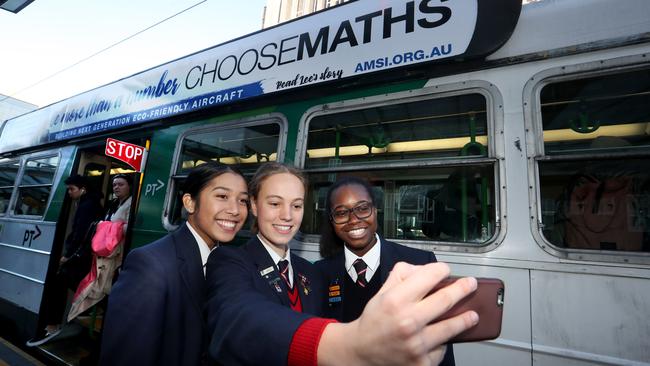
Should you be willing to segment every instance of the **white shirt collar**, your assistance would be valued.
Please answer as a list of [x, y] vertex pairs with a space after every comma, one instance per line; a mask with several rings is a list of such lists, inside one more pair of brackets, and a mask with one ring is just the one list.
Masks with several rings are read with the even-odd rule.
[[288, 267], [289, 275], [289, 281], [292, 287], [293, 285], [293, 272], [291, 262], [290, 249], [287, 245], [287, 250], [284, 258], [280, 257], [273, 249], [270, 244], [267, 244], [265, 240], [258, 233], [257, 237], [263, 245], [266, 250], [271, 257], [274, 264], [279, 268], [279, 262], [286, 259], [289, 263]]
[[344, 245], [345, 263], [345, 267], [353, 282], [357, 282], [357, 273], [353, 266], [354, 261], [359, 258], [363, 259], [367, 266], [366, 277], [367, 282], [371, 282], [370, 281], [380, 265], [381, 245], [379, 236], [375, 232], [376, 242], [370, 250], [361, 257], [360, 257], [355, 254]]
[[187, 226], [190, 231], [195, 239], [197, 243], [200, 253], [202, 262], [202, 266], [205, 277], [206, 270], [205, 267], [209, 256], [211, 252], [211, 250], [207, 244], [195, 230], [190, 223], [186, 221]]

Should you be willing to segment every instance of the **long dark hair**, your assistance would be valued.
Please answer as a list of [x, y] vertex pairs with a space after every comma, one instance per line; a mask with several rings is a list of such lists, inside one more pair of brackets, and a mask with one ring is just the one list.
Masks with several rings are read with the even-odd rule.
[[[249, 186], [249, 196], [256, 201], [264, 181], [268, 178], [276, 174], [288, 173], [294, 176], [300, 180], [306, 192], [308, 184], [308, 180], [304, 174], [300, 169], [291, 166], [276, 162], [266, 162], [259, 167], [250, 181]], [[253, 218], [251, 229], [254, 234], [258, 232], [257, 218]]]
[[183, 194], [189, 194], [196, 203], [196, 207], [199, 208], [199, 197], [200, 193], [212, 179], [226, 173], [232, 173], [240, 176], [245, 180], [243, 174], [236, 168], [219, 162], [209, 161], [192, 169], [188, 175], [183, 186]]
[[338, 254], [344, 249], [344, 242], [335, 233], [330, 217], [333, 208], [332, 205], [332, 197], [334, 192], [338, 189], [344, 186], [356, 185], [362, 187], [367, 193], [370, 198], [372, 204], [376, 207], [376, 199], [371, 186], [366, 180], [353, 176], [344, 176], [330, 186], [326, 196], [325, 207], [321, 229], [321, 234], [319, 244], [319, 250], [321, 257], [326, 258]]

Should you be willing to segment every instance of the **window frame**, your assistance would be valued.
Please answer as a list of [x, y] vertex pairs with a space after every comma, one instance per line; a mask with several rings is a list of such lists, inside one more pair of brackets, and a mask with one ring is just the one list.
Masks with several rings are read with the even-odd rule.
[[[4, 214], [7, 216], [17, 217], [36, 220], [44, 218], [53, 198], [53, 187], [55, 187], [56, 179], [61, 168], [61, 159], [62, 157], [60, 152], [50, 152], [21, 156], [19, 159], [20, 165], [10, 202], [9, 210]], [[45, 209], [42, 215], [17, 214], [16, 211], [20, 189], [24, 187], [50, 187], [47, 201], [45, 205]], [[31, 161], [49, 158], [53, 158], [54, 156], [58, 159], [57, 164], [52, 176], [52, 182], [49, 184], [31, 184], [21, 185], [27, 167], [27, 163]]]
[[[504, 239], [506, 230], [505, 213], [505, 189], [500, 182], [506, 181], [504, 167], [501, 162], [504, 158], [503, 135], [503, 100], [501, 94], [493, 84], [480, 80], [429, 86], [418, 89], [346, 100], [314, 106], [306, 111], [300, 119], [296, 148], [296, 166], [303, 169], [306, 174], [336, 171], [338, 172], [409, 168], [423, 168], [463, 166], [480, 163], [491, 163], [495, 170], [494, 174], [495, 232], [489, 240], [479, 245], [471, 243], [432, 241], [386, 238], [407, 244], [412, 247], [427, 250], [472, 253], [482, 253], [494, 250]], [[336, 167], [305, 168], [309, 124], [314, 117], [376, 107], [445, 98], [468, 94], [479, 94], [485, 97], [488, 141], [487, 157], [415, 159], [399, 162], [378, 163], [372, 162], [364, 164], [345, 165]], [[301, 233], [299, 238], [308, 243], [317, 245], [321, 235]]]
[[547, 240], [542, 231], [545, 225], [542, 221], [541, 190], [539, 167], [540, 162], [580, 161], [596, 159], [600, 157], [616, 158], [635, 157], [650, 157], [650, 153], [635, 151], [626, 152], [590, 153], [573, 153], [546, 155], [543, 138], [543, 126], [540, 95], [543, 88], [554, 83], [585, 79], [586, 78], [621, 73], [650, 68], [650, 64], [644, 54], [635, 55], [569, 65], [555, 67], [539, 72], [529, 79], [523, 89], [524, 113], [524, 122], [526, 129], [529, 190], [531, 231], [536, 244], [547, 253], [564, 260], [607, 262], [633, 264], [650, 264], [650, 253], [622, 251], [608, 251], [600, 250], [567, 248], [559, 247]]
[[[17, 164], [18, 166], [14, 180], [13, 184], [11, 187], [11, 192], [6, 208], [4, 212], [0, 212], [0, 217], [4, 217], [9, 216], [12, 211], [13, 203], [16, 198], [17, 183], [21, 168], [21, 158], [8, 158], [5, 160], [0, 162], [0, 167], [13, 164]], [[0, 186], [2, 189], [8, 188], [11, 186]]]
[[240, 119], [230, 120], [216, 124], [202, 125], [184, 130], [177, 138], [171, 166], [167, 183], [167, 188], [164, 200], [161, 216], [162, 223], [164, 228], [169, 231], [175, 230], [180, 226], [173, 224], [170, 220], [170, 216], [172, 209], [171, 205], [175, 196], [177, 181], [188, 176], [185, 174], [175, 174], [181, 157], [183, 140], [189, 136], [205, 133], [212, 133], [217, 131], [256, 126], [275, 123], [280, 127], [276, 161], [283, 162], [286, 152], [286, 147], [288, 132], [288, 122], [285, 116], [280, 113], [271, 113], [269, 114], [260, 115]]

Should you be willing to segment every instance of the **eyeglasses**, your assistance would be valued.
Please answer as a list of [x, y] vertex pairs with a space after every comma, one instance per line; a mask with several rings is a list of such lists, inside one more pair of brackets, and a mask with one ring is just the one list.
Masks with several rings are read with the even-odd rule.
[[331, 212], [330, 216], [332, 221], [337, 224], [343, 224], [349, 222], [350, 218], [350, 213], [352, 213], [359, 219], [363, 219], [367, 218], [372, 215], [373, 211], [373, 205], [369, 202], [363, 202], [350, 209], [346, 208], [338, 208]]

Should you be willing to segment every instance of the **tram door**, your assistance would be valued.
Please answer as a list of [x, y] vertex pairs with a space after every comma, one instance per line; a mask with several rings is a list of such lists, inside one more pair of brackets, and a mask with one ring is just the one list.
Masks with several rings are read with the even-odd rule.
[[[115, 199], [112, 186], [113, 177], [119, 174], [129, 177], [131, 192], [131, 212], [124, 247], [125, 250], [130, 247], [130, 234], [132, 226], [131, 222], [134, 217], [134, 211], [137, 206], [138, 192], [138, 184], [140, 180], [140, 174], [127, 164], [107, 156], [103, 154], [103, 146], [99, 149], [86, 150], [80, 151], [78, 163], [75, 173], [84, 176], [88, 182], [89, 188], [101, 194], [101, 203], [106, 213]], [[74, 212], [70, 212], [69, 220], [73, 220]]]
[[[91, 189], [102, 194], [102, 204], [106, 212], [110, 207], [111, 203], [115, 200], [115, 196], [113, 192], [112, 183], [113, 178], [118, 174], [127, 176], [130, 183], [131, 195], [131, 212], [129, 216], [129, 222], [126, 234], [124, 248], [124, 254], [130, 246], [131, 231], [139, 198], [141, 175], [142, 174], [127, 164], [114, 158], [105, 155], [105, 144], [89, 148], [80, 150], [78, 154], [77, 164], [73, 172], [81, 175], [85, 177]], [[139, 138], [137, 139], [122, 139], [126, 142], [138, 145], [146, 145], [146, 138]]]
[[[126, 176], [131, 184], [131, 207], [127, 229], [122, 250], [122, 258], [126, 253], [130, 246], [131, 233], [134, 220], [139, 190], [140, 174], [127, 164], [111, 157], [106, 156], [104, 152], [105, 144], [97, 144], [80, 148], [75, 159], [75, 165], [69, 175], [78, 174], [85, 177], [88, 185], [88, 191], [93, 191], [100, 196], [104, 216], [115, 199], [112, 186], [112, 180], [118, 174]], [[67, 323], [68, 311], [66, 310], [62, 323], [63, 329], [60, 335], [48, 342], [38, 346], [45, 353], [55, 359], [70, 365], [88, 362], [93, 363], [97, 358], [98, 342], [102, 328], [106, 302], [106, 298], [74, 318], [71, 322]], [[56, 249], [52, 253], [57, 257], [51, 259], [51, 263], [57, 262], [64, 245], [65, 239], [70, 233], [72, 229], [76, 209], [70, 198], [66, 196], [59, 220], [58, 230], [65, 231], [65, 235], [57, 235]], [[68, 300], [66, 308], [69, 310], [72, 300], [73, 291], [68, 291]], [[39, 317], [40, 328], [46, 326], [42, 311]], [[46, 291], [53, 291], [54, 286], [50, 283], [46, 283]], [[141, 144], [141, 140], [127, 141], [136, 144]], [[49, 307], [51, 304], [42, 304]]]

